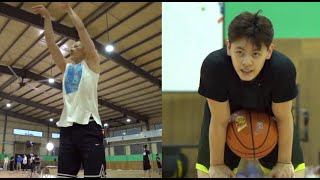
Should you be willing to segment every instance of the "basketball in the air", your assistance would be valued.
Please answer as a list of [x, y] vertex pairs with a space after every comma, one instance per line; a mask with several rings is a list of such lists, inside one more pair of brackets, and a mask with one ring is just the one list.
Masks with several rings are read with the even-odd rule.
[[227, 144], [232, 151], [233, 152], [240, 157], [246, 159], [259, 159], [264, 157], [272, 151], [276, 145], [278, 141], [278, 131], [276, 121], [274, 117], [264, 112], [260, 112], [244, 110], [240, 110], [235, 112], [230, 116], [229, 123], [227, 129], [226, 140]]

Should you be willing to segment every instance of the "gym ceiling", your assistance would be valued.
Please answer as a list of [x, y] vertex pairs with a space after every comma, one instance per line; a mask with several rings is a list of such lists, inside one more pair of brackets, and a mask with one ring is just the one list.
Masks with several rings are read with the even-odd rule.
[[[99, 113], [103, 123], [108, 123], [110, 127], [119, 127], [131, 124], [145, 124], [152, 120], [161, 122], [162, 107], [161, 96], [162, 71], [161, 63], [162, 59], [161, 52], [161, 2], [71, 2], [70, 5], [83, 21], [100, 54], [101, 62], [101, 70], [98, 88]], [[62, 75], [52, 59], [47, 47], [43, 31], [43, 18], [33, 13], [31, 9], [32, 6], [41, 4], [45, 6], [51, 14], [56, 42], [65, 58], [69, 58], [69, 48], [78, 39], [78, 35], [68, 15], [60, 8], [58, 2], [0, 2], [0, 113], [19, 119], [41, 124], [48, 125], [49, 118], [53, 118], [54, 123], [49, 123], [51, 127], [56, 127], [55, 122], [58, 121], [63, 108], [62, 93]], [[114, 47], [114, 52], [110, 53], [106, 52], [104, 47], [111, 43]], [[48, 78], [53, 78], [57, 81], [52, 84], [48, 82]], [[11, 108], [6, 107], [6, 103], [11, 103]], [[127, 117], [132, 120], [128, 124]]]

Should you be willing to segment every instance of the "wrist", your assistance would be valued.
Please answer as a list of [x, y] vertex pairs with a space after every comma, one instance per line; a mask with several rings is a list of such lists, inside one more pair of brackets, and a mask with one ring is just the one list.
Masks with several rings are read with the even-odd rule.
[[50, 18], [50, 14], [48, 13], [46, 13], [41, 16], [44, 18]]
[[70, 14], [68, 15], [72, 14], [72, 8], [70, 7], [66, 9], [67, 14]]
[[212, 166], [217, 166], [226, 165], [223, 163], [210, 163], [210, 166], [214, 167]]
[[215, 155], [212, 153], [210, 153], [210, 156], [213, 158], [210, 158], [210, 159], [209, 163], [210, 161], [210, 166], [223, 165], [224, 163], [224, 159], [222, 159], [218, 157], [218, 158], [213, 156]]
[[278, 164], [292, 164], [292, 162], [288, 161], [277, 161]]

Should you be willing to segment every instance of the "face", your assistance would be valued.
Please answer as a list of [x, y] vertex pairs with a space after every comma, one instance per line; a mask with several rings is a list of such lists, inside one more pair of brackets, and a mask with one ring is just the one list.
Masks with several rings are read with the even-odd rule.
[[70, 55], [71, 59], [77, 63], [79, 63], [83, 58], [84, 60], [84, 54], [82, 45], [80, 41], [77, 41], [77, 42], [73, 44], [70, 50]]
[[269, 60], [272, 54], [273, 49], [274, 45], [272, 43], [268, 49], [264, 44], [262, 44], [260, 49], [258, 48], [247, 39], [243, 38], [236, 41], [232, 42], [232, 45], [228, 40], [227, 45], [227, 54], [231, 57], [233, 66], [240, 79], [244, 81], [250, 81], [257, 77], [258, 73], [259, 74], [263, 67], [266, 60]]

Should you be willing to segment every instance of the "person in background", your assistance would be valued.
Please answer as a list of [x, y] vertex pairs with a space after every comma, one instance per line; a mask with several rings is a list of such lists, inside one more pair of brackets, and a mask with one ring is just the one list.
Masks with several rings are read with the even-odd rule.
[[160, 154], [156, 154], [156, 159], [158, 168], [158, 172], [161, 177], [162, 175], [162, 168], [161, 161], [159, 155]]
[[3, 170], [6, 171], [7, 171], [8, 167], [9, 159], [7, 156], [8, 155], [5, 155], [4, 160]]
[[30, 163], [30, 169], [31, 173], [30, 174], [30, 178], [32, 178], [32, 174], [35, 174], [36, 176], [35, 171], [35, 158], [33, 154], [30, 154], [29, 165]]
[[40, 159], [39, 155], [35, 155], [35, 160], [34, 158], [35, 166], [35, 173], [39, 173], [40, 174], [41, 173], [40, 168], [41, 170], [40, 165]]
[[149, 154], [150, 156], [150, 151], [148, 149], [147, 145], [144, 145], [143, 160], [143, 165], [144, 175], [143, 177], [145, 178], [147, 173], [149, 174], [147, 175], [151, 178], [150, 170], [151, 168], [150, 159]]
[[13, 153], [10, 159], [10, 170], [12, 174], [14, 170], [14, 166], [15, 160], [14, 159], [14, 155]]
[[16, 159], [17, 162], [16, 166], [16, 170], [19, 171], [21, 170], [21, 166], [23, 158], [19, 155], [18, 156]]
[[22, 165], [23, 163], [22, 167], [23, 171], [27, 171], [28, 160], [26, 155], [24, 154], [23, 160]]

